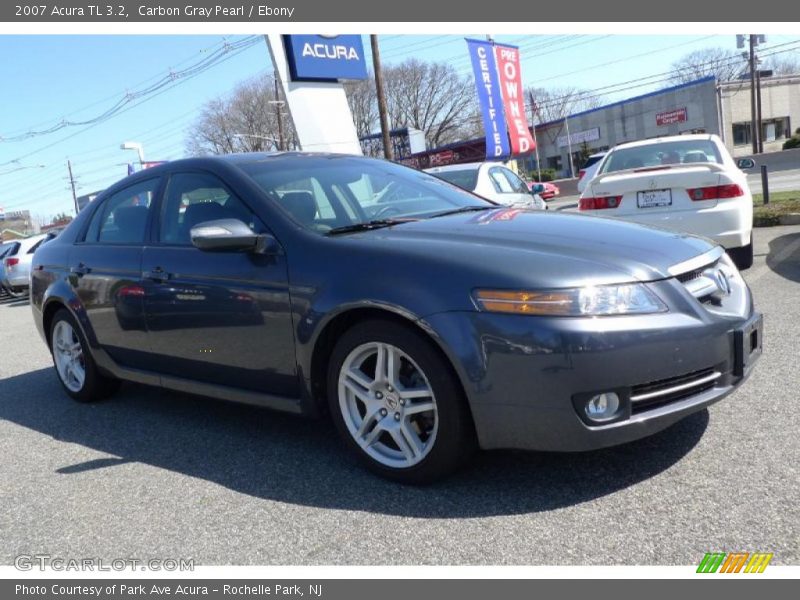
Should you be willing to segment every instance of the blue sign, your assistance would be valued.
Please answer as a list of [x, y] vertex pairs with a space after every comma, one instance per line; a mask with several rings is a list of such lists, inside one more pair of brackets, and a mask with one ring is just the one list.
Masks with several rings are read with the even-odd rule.
[[294, 81], [310, 80], [315, 81], [335, 81], [339, 79], [366, 79], [368, 75], [361, 35], [343, 35], [333, 36], [311, 35], [286, 35], [284, 37], [291, 78]]
[[510, 156], [510, 150], [507, 126], [503, 106], [503, 102], [494, 51], [494, 46], [491, 42], [478, 40], [467, 39], [481, 110], [486, 139], [486, 159], [503, 159]]

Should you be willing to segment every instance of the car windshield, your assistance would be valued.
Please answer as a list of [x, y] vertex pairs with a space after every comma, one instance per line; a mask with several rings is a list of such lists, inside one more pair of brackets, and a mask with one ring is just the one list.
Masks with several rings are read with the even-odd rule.
[[434, 217], [440, 214], [470, 207], [489, 208], [495, 205], [433, 176], [423, 172], [382, 160], [340, 156], [285, 156], [239, 164], [240, 168], [248, 174], [268, 196], [297, 222], [309, 229], [323, 234], [336, 230], [379, 221], [384, 224]]
[[601, 168], [600, 173], [606, 173], [631, 169], [701, 163], [722, 163], [722, 159], [716, 146], [712, 141], [705, 139], [689, 139], [666, 142], [662, 142], [616, 149], [611, 151]]
[[432, 172], [433, 175], [466, 190], [473, 190], [477, 187], [478, 172], [478, 168], [467, 168], [463, 169], [446, 170], [437, 172]]

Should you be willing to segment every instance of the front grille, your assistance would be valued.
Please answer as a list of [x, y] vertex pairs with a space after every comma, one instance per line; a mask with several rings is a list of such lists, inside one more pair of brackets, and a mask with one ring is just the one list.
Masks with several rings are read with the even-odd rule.
[[666, 405], [670, 403], [685, 399], [713, 388], [721, 375], [720, 372], [711, 367], [705, 369], [670, 378], [638, 385], [633, 387], [631, 391], [631, 408], [632, 414], [636, 414]]
[[677, 275], [676, 279], [682, 283], [686, 283], [695, 279], [701, 277], [703, 272], [707, 267], [702, 268], [691, 271]]

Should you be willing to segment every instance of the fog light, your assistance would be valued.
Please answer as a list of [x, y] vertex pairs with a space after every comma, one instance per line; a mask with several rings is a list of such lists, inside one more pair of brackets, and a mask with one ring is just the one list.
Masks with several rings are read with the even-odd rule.
[[592, 397], [587, 403], [585, 407], [585, 412], [589, 419], [600, 422], [608, 420], [614, 417], [619, 408], [619, 398], [617, 394], [612, 392], [607, 392]]

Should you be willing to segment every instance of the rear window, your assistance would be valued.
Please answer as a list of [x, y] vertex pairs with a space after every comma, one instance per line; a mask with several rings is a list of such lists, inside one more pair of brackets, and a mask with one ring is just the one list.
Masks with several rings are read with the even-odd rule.
[[15, 256], [18, 251], [20, 246], [19, 242], [14, 242], [3, 246], [0, 250], [0, 258], [7, 257]]
[[478, 175], [478, 169], [460, 169], [458, 170], [450, 170], [431, 173], [433, 175], [465, 190], [472, 191], [476, 188]]
[[587, 169], [604, 158], [605, 154], [600, 154], [602, 155], [592, 156], [588, 157], [586, 161], [582, 167], [582, 169]]
[[606, 161], [601, 169], [601, 173], [606, 173], [625, 170], [670, 165], [713, 163], [721, 164], [722, 160], [717, 147], [712, 141], [695, 139], [656, 143], [639, 146], [617, 149], [610, 152]]

